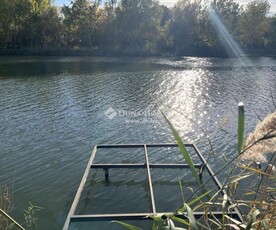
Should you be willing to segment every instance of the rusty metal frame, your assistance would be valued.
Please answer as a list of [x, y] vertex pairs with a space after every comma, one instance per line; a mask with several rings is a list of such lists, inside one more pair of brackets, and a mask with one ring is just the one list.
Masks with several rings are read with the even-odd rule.
[[[161, 214], [165, 215], [174, 213], [172, 212], [168, 213], [158, 213], [156, 210], [153, 187], [152, 182], [150, 168], [186, 168], [190, 167], [186, 164], [153, 164], [149, 163], [147, 148], [152, 147], [156, 148], [169, 147], [178, 147], [178, 144], [113, 144], [111, 145], [95, 145], [93, 149], [86, 168], [74, 199], [64, 225], [63, 230], [68, 230], [71, 222], [86, 222], [99, 221], [122, 220], [147, 220], [145, 217], [147, 216]], [[109, 176], [108, 170], [112, 168], [143, 168], [147, 170], [147, 174], [150, 196], [151, 212], [147, 213], [130, 213], [108, 214], [96, 214], [76, 215], [75, 212], [77, 207], [88, 176], [91, 169], [97, 169], [102, 168], [105, 172], [105, 179], [108, 180]], [[143, 148], [144, 150], [145, 162], [136, 164], [108, 164], [110, 163], [102, 164], [94, 164], [93, 162], [97, 152], [97, 149], [106, 149], [110, 148], [117, 148], [121, 149], [126, 148]], [[198, 149], [195, 144], [185, 144], [186, 147], [190, 147], [194, 150], [201, 162], [201, 164], [195, 164], [195, 168], [200, 169], [203, 165], [205, 171], [206, 169], [208, 173], [216, 186], [218, 190], [223, 196], [226, 192], [210, 167], [203, 156]], [[242, 222], [242, 216], [237, 208], [233, 208], [233, 212], [232, 210], [231, 213], [227, 212], [225, 213], [236, 219]], [[211, 215], [217, 218], [221, 218], [223, 214], [222, 211], [212, 211]], [[207, 214], [204, 212], [194, 212], [195, 218], [199, 218]], [[180, 218], [187, 218], [186, 216], [181, 215]], [[229, 205], [231, 204], [231, 200], [228, 200]]]

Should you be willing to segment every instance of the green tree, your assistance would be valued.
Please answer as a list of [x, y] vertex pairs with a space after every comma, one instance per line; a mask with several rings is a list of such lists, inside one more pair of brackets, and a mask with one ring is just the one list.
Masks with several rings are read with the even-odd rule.
[[201, 0], [191, 1], [193, 0], [179, 0], [173, 9], [173, 19], [170, 26], [170, 33], [173, 38], [173, 43], [174, 49], [177, 54], [195, 54], [200, 46], [201, 47], [204, 42], [204, 39], [202, 35], [202, 31], [203, 21], [206, 20], [205, 16], [206, 10], [204, 6], [202, 5]]
[[233, 0], [213, 0], [212, 4], [211, 2], [211, 6], [212, 10], [214, 10], [218, 17], [226, 28], [227, 28], [228, 32], [233, 35], [237, 35], [238, 20], [241, 12], [241, 8], [239, 4]]
[[51, 0], [31, 0], [31, 11], [30, 15], [24, 24], [24, 36], [22, 37], [23, 43], [30, 47], [41, 47], [54, 45], [58, 45], [61, 28], [60, 25], [60, 20], [57, 8], [51, 5]]
[[60, 29], [59, 28], [60, 22], [57, 8], [51, 5], [51, 0], [3, 0], [0, 5], [0, 37], [1, 41], [0, 48], [14, 48], [18, 49], [24, 47], [41, 47], [48, 43], [48, 45], [57, 44], [59, 39], [58, 37]]
[[172, 52], [173, 44], [173, 38], [170, 33], [170, 30], [173, 19], [172, 18], [172, 10], [170, 9], [166, 6], [162, 5], [162, 17], [160, 23], [160, 30], [158, 38], [156, 42], [157, 50], [162, 53], [168, 53]]
[[240, 35], [240, 40], [245, 47], [250, 48], [262, 48], [267, 42], [266, 35], [269, 31], [269, 21], [267, 17], [268, 11], [269, 13], [270, 6], [267, 0], [254, 0], [247, 5], [246, 9], [242, 12], [239, 25]]
[[213, 0], [210, 5], [208, 12], [208, 18], [206, 21], [205, 33], [208, 41], [208, 46], [214, 56], [215, 55], [232, 56], [241, 55], [232, 47], [236, 46], [237, 47], [236, 43], [238, 35], [238, 21], [240, 16], [241, 8], [238, 3], [237, 3], [232, 0]]
[[116, 39], [118, 46], [122, 49], [155, 51], [155, 46], [160, 30], [160, 23], [162, 15], [162, 10], [160, 6], [156, 0], [139, 0], [135, 1], [131, 0], [122, 0], [119, 5], [116, 9], [116, 20], [115, 24], [118, 31], [116, 34]]
[[276, 15], [272, 17], [270, 17], [268, 18], [269, 24], [269, 30], [267, 34], [267, 36], [268, 42], [267, 47], [274, 50], [275, 52], [276, 48]]
[[101, 11], [98, 22], [99, 32], [99, 44], [100, 48], [106, 51], [114, 51], [114, 47], [115, 47], [117, 43], [115, 39], [116, 37], [117, 30], [115, 22], [116, 18], [116, 12], [117, 0], [109, 0], [105, 2], [104, 9]]
[[65, 42], [67, 46], [74, 47], [89, 47], [91, 48], [97, 45], [98, 40], [97, 38], [98, 24], [98, 20], [100, 16], [99, 1], [92, 2], [88, 0], [75, 0], [71, 2], [71, 6], [66, 6], [62, 7], [62, 11], [64, 18], [63, 22], [65, 34]]
[[5, 48], [20, 48], [21, 44], [21, 39], [24, 28], [24, 24], [27, 20], [30, 15], [31, 11], [30, 13], [31, 4], [29, 0], [2, 0], [0, 6], [0, 43], [1, 41], [0, 47]]

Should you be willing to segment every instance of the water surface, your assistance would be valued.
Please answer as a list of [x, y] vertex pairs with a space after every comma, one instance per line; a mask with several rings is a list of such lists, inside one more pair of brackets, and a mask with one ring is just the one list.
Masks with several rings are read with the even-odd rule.
[[[272, 97], [276, 98], [276, 60], [272, 58], [254, 58], [244, 62], [238, 59], [200, 58], [114, 58], [70, 57], [64, 58], [44, 57], [1, 57], [0, 62], [0, 159], [0, 184], [12, 185], [14, 209], [12, 215], [23, 223], [23, 210], [27, 208], [29, 201], [44, 208], [39, 215], [38, 225], [40, 230], [53, 229], [61, 229], [72, 202], [92, 148], [95, 144], [108, 143], [155, 143], [174, 142], [171, 132], [157, 109], [157, 105], [164, 111], [180, 133], [184, 141], [197, 143], [204, 156], [208, 156], [210, 149], [204, 136], [198, 127], [205, 129], [213, 142], [217, 155], [210, 158], [210, 164], [216, 169], [223, 164], [223, 154], [230, 158], [236, 153], [237, 105], [239, 101], [244, 101], [246, 114], [246, 133], [252, 131], [258, 119], [274, 111]], [[128, 207], [135, 207], [139, 211], [149, 207], [141, 201], [147, 201], [148, 197], [144, 183], [146, 175], [138, 170], [132, 170], [125, 172], [117, 172], [113, 182], [107, 190], [114, 191], [112, 202], [105, 193], [102, 170], [91, 175], [99, 185], [83, 199], [93, 199], [97, 196], [102, 196], [111, 211]], [[155, 172], [156, 196], [161, 196], [165, 188], [170, 193], [177, 182], [174, 176], [169, 176], [163, 172]], [[179, 161], [179, 155], [169, 154], [163, 156], [157, 151], [152, 151], [151, 160], [159, 162], [168, 161]], [[117, 115], [111, 119], [104, 113], [109, 109], [116, 111]], [[119, 159], [114, 155], [99, 157], [99, 161]], [[132, 161], [138, 155], [130, 153], [126, 161]], [[101, 210], [104, 204], [95, 202], [96, 208]], [[129, 191], [130, 196], [126, 201], [124, 195]], [[168, 182], [163, 185], [159, 183], [161, 179]], [[123, 175], [125, 174], [131, 175], [128, 180]], [[133, 205], [127, 205], [134, 199]], [[118, 205], [111, 205], [114, 200]], [[88, 185], [93, 188], [93, 183]]]

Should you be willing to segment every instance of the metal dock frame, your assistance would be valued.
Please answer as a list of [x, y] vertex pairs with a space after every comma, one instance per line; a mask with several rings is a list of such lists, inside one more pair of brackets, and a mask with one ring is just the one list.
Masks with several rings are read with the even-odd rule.
[[[100, 221], [123, 220], [147, 220], [146, 216], [157, 215], [163, 214], [164, 215], [173, 213], [173, 211], [169, 213], [157, 213], [156, 208], [152, 182], [150, 168], [189, 168], [188, 164], [153, 164], [149, 163], [147, 148], [149, 147], [153, 148], [172, 147], [178, 147], [178, 144], [112, 144], [110, 145], [95, 145], [92, 152], [86, 168], [79, 186], [75, 197], [67, 217], [64, 225], [63, 230], [68, 230], [71, 222], [85, 222]], [[151, 212], [147, 213], [129, 213], [107, 214], [94, 214], [76, 215], [75, 212], [77, 207], [88, 176], [91, 169], [96, 169], [101, 167], [105, 172], [105, 179], [108, 180], [109, 178], [109, 174], [108, 170], [111, 168], [145, 168], [147, 171], [147, 175], [149, 187], [150, 194], [151, 208]], [[94, 159], [96, 155], [97, 149], [107, 149], [110, 148], [117, 148], [121, 149], [126, 148], [143, 148], [145, 157], [145, 163], [129, 164], [130, 163], [114, 164], [93, 164]], [[195, 168], [199, 169], [203, 166], [210, 176], [218, 189], [223, 196], [226, 192], [210, 167], [203, 156], [198, 149], [194, 144], [185, 144], [185, 146], [193, 149], [197, 155], [201, 162], [201, 164], [195, 164]], [[234, 207], [232, 213], [224, 212], [233, 218], [242, 221], [243, 219], [237, 207]], [[223, 211], [212, 211], [211, 214], [217, 218], [221, 218], [223, 215]], [[207, 214], [204, 212], [194, 212], [195, 218], [199, 218]], [[228, 199], [228, 204], [230, 205], [233, 203]], [[182, 215], [180, 217], [184, 218], [188, 218]]]

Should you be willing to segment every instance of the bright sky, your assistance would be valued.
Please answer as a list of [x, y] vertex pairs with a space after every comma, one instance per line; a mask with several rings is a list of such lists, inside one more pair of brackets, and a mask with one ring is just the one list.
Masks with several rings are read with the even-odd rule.
[[[169, 7], [173, 6], [177, 0], [159, 0], [161, 4], [167, 5]], [[272, 14], [276, 14], [276, 0], [268, 0], [271, 6], [271, 9], [270, 10]], [[54, 0], [58, 6], [62, 6], [64, 4], [68, 5], [71, 1], [72, 0]], [[251, 1], [253, 0], [236, 0], [237, 3], [238, 1], [241, 5], [245, 5]]]

